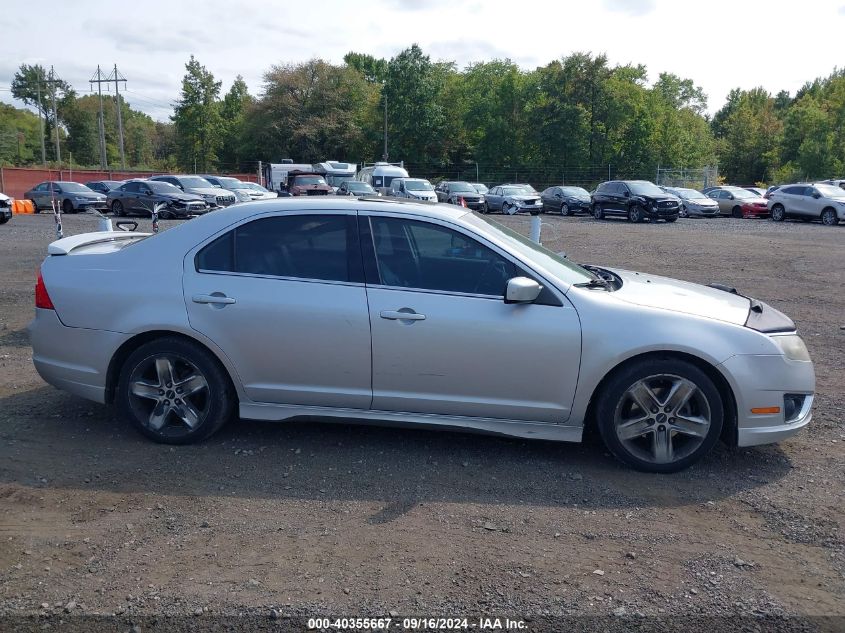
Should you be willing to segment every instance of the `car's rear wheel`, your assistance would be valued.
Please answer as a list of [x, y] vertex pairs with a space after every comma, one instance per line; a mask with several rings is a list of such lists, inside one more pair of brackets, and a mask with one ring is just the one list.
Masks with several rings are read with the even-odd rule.
[[76, 213], [74, 209], [73, 204], [70, 199], [65, 199], [62, 204], [62, 212], [65, 214], [69, 214]]
[[731, 214], [733, 218], [742, 218], [743, 216], [742, 210], [740, 206], [734, 206], [732, 210], [732, 214]]
[[628, 218], [630, 222], [634, 223], [638, 223], [643, 221], [644, 217], [644, 213], [641, 207], [637, 206], [631, 206], [628, 211]]
[[561, 206], [560, 212], [562, 216], [570, 216], [571, 212], [567, 204], [563, 203]]
[[837, 225], [839, 221], [835, 210], [831, 208], [827, 208], [822, 211], [821, 216], [821, 220], [824, 225], [828, 226], [832, 226]]
[[197, 344], [178, 338], [163, 338], [142, 345], [129, 356], [122, 367], [117, 388], [116, 401], [118, 409], [142, 434], [157, 442], [171, 444], [187, 444], [203, 440], [219, 429], [235, 412], [236, 396], [223, 368], [212, 354]]
[[124, 208], [122, 203], [119, 199], [112, 202], [112, 213], [116, 216], [124, 216], [125, 214]]
[[617, 458], [636, 469], [649, 472], [668, 473], [684, 469], [697, 461], [710, 451], [719, 438], [724, 418], [724, 407], [718, 390], [707, 374], [698, 367], [684, 360], [673, 358], [653, 358], [639, 361], [622, 369], [611, 376], [599, 395], [596, 411], [598, 428], [606, 446]]
[[592, 209], [592, 214], [595, 219], [600, 220], [604, 220], [604, 212], [602, 208], [599, 204], [593, 204]]
[[785, 209], [782, 204], [777, 204], [772, 207], [771, 214], [771, 219], [776, 222], [782, 222], [785, 218]]

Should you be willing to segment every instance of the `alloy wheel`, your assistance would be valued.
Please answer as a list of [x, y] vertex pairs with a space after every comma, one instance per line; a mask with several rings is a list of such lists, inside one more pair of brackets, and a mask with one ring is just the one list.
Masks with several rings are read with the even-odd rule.
[[827, 209], [822, 212], [821, 217], [822, 223], [827, 226], [832, 226], [838, 224], [838, 219], [836, 213], [833, 209]]
[[778, 222], [783, 221], [784, 217], [784, 208], [778, 204], [773, 207], [771, 212], [771, 216], [772, 220]]
[[681, 460], [695, 452], [707, 438], [711, 423], [711, 410], [707, 397], [691, 380], [672, 374], [657, 374], [638, 380], [626, 390], [616, 406], [613, 425], [617, 438], [631, 455], [653, 464], [667, 464]]
[[570, 210], [567, 204], [563, 203], [561, 207], [561, 215], [564, 216], [569, 216], [570, 214]]
[[196, 365], [181, 356], [171, 355], [155, 355], [145, 359], [134, 368], [129, 379], [129, 404], [138, 419], [152, 432], [170, 438], [186, 435], [201, 425], [207, 417], [211, 403], [208, 381]]

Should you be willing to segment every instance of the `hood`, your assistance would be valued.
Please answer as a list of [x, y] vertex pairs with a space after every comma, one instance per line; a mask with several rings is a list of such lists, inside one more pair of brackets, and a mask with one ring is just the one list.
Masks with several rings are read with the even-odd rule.
[[0, 200], [6, 201], [10, 201], [11, 199], [10, 197], [2, 193], [0, 193]]
[[682, 200], [683, 203], [694, 206], [705, 207], [710, 208], [714, 208], [718, 207], [718, 201], [708, 198], [704, 199], [686, 199]]
[[516, 201], [520, 201], [537, 200], [539, 199], [539, 194], [519, 194], [515, 195], [506, 196], [506, 198]]
[[566, 200], [575, 200], [581, 202], [591, 202], [591, 199], [589, 195], [566, 195], [562, 197]]
[[746, 297], [721, 290], [693, 283], [649, 274], [623, 270], [613, 270], [623, 281], [622, 287], [613, 293], [614, 297], [635, 305], [668, 310], [740, 325], [744, 325], [748, 319], [751, 301]]
[[74, 197], [92, 199], [105, 199], [106, 195], [101, 193], [91, 191], [93, 192], [70, 192], [62, 195], [66, 195]]
[[428, 200], [436, 199], [436, 193], [433, 191], [414, 191], [408, 190], [406, 193], [412, 198]]
[[173, 193], [159, 194], [161, 198], [164, 198], [172, 200], [178, 200], [184, 202], [204, 202], [204, 199], [199, 195], [188, 193], [183, 193]]

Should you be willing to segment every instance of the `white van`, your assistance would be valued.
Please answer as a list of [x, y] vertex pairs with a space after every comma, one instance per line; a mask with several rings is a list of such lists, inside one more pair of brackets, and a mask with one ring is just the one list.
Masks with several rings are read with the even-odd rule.
[[356, 176], [356, 180], [369, 184], [377, 191], [385, 195], [389, 195], [389, 188], [391, 183], [394, 178], [408, 178], [409, 174], [404, 168], [404, 162], [397, 163], [377, 162], [373, 164], [365, 164]]
[[427, 179], [411, 178], [395, 178], [391, 181], [388, 196], [399, 197], [419, 201], [437, 202], [437, 196], [433, 186]]

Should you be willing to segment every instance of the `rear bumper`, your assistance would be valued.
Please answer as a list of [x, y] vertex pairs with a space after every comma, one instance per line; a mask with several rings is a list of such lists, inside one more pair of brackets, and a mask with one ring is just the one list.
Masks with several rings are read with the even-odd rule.
[[33, 363], [40, 376], [48, 383], [65, 391], [96, 402], [104, 403], [107, 372], [110, 360], [114, 352], [128, 337], [124, 334], [100, 330], [67, 327], [62, 324], [54, 310], [36, 309], [36, 317], [28, 326], [33, 352]]
[[742, 211], [744, 217], [767, 217], [771, 214], [767, 207], [756, 207], [744, 206], [741, 207]]

